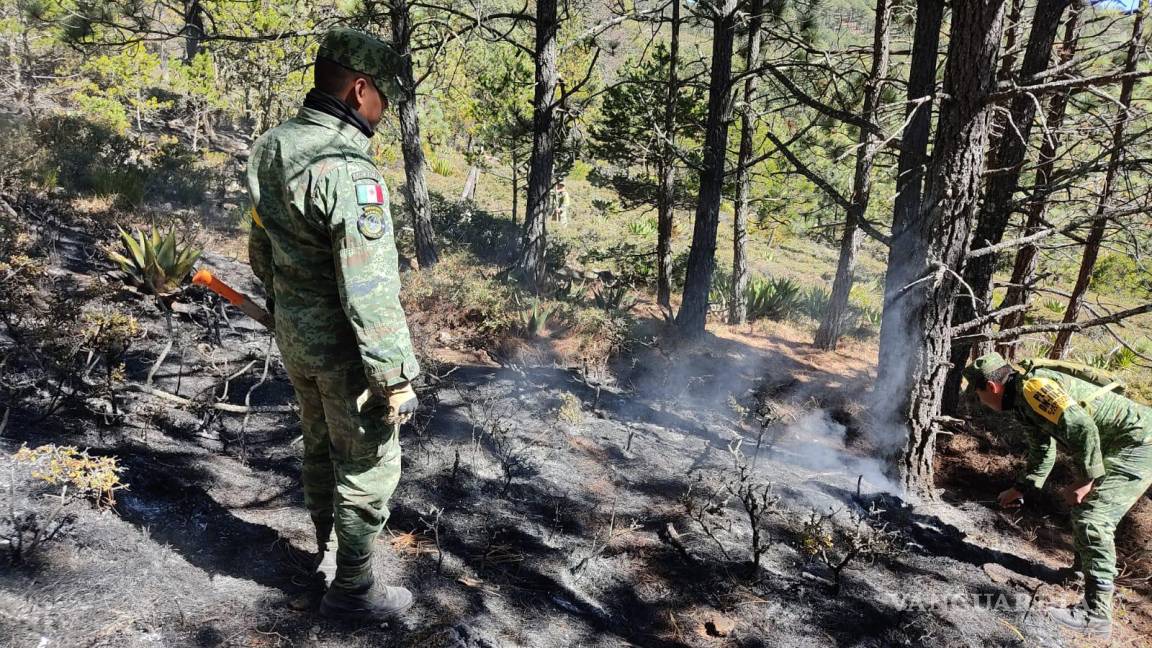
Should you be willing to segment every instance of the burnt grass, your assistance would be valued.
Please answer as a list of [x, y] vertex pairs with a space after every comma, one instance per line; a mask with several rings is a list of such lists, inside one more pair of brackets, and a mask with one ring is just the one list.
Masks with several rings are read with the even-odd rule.
[[[127, 388], [117, 391], [119, 418], [99, 415], [99, 402], [69, 402], [45, 419], [46, 394], [28, 392], [4, 405], [12, 410], [1, 443], [6, 456], [23, 444], [68, 443], [120, 458], [127, 485], [110, 511], [73, 505], [71, 523], [38, 553], [0, 570], [0, 645], [11, 646], [588, 646], [919, 646], [1060, 645], [1063, 639], [1044, 622], [1025, 584], [990, 580], [985, 565], [998, 565], [1025, 580], [1053, 583], [1059, 563], [1029, 556], [1021, 540], [999, 530], [990, 508], [967, 501], [909, 504], [866, 479], [858, 492], [853, 463], [806, 462], [785, 440], [766, 443], [756, 457], [754, 477], [771, 484], [778, 503], [763, 523], [769, 544], [759, 569], [751, 568], [748, 520], [733, 501], [715, 508], [711, 539], [688, 514], [684, 494], [719, 489], [732, 471], [731, 443], [740, 436], [751, 449], [758, 427], [725, 404], [729, 398], [744, 402], [769, 382], [773, 399], [831, 410], [847, 457], [859, 432], [822, 374], [719, 337], [673, 353], [647, 354], [622, 364], [612, 384], [598, 384], [565, 367], [440, 366], [420, 387], [424, 408], [404, 434], [403, 474], [376, 562], [381, 579], [413, 589], [418, 603], [403, 620], [381, 628], [327, 622], [316, 614], [318, 590], [309, 570], [315, 545], [300, 491], [299, 424], [290, 407], [293, 393], [269, 336], [207, 295], [191, 290], [177, 322], [177, 343], [155, 378], [156, 387], [197, 401], [188, 407]], [[840, 523], [854, 513], [893, 534], [893, 548], [847, 567], [837, 592], [830, 572], [801, 551], [808, 514], [834, 510]], [[164, 342], [164, 324], [143, 302], [125, 300], [149, 331], [124, 358], [128, 383], [143, 383]], [[0, 510], [47, 510], [44, 487], [5, 464]], [[210, 254], [204, 261], [243, 290], [258, 291], [244, 265]], [[79, 281], [102, 272], [101, 262], [68, 257], [60, 264]], [[254, 407], [248, 416], [211, 409], [214, 401]], [[1023, 606], [957, 604], [957, 600], [1015, 601]], [[863, 373], [835, 378], [852, 385], [869, 381]]]

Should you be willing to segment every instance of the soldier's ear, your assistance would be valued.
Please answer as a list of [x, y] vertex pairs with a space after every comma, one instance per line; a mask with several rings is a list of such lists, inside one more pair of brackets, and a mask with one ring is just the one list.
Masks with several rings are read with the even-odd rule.
[[998, 382], [989, 380], [987, 383], [987, 389], [992, 393], [996, 395], [1002, 395], [1005, 390], [1004, 384]]

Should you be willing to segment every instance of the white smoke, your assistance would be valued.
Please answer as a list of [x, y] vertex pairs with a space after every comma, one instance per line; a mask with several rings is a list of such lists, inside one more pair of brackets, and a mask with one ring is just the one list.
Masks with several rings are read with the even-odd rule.
[[843, 477], [853, 482], [860, 476], [870, 492], [878, 491], [898, 494], [901, 489], [886, 476], [884, 463], [878, 458], [853, 454], [845, 445], [846, 427], [832, 419], [825, 409], [815, 409], [801, 415], [781, 430], [772, 446], [770, 455], [772, 459], [821, 473], [824, 478]]

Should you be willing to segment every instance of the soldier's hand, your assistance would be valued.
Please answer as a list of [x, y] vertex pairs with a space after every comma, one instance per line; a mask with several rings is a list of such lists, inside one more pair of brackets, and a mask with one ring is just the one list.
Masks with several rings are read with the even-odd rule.
[[388, 402], [388, 423], [399, 425], [408, 422], [416, 412], [419, 403], [415, 391], [409, 381], [390, 387], [387, 394]]
[[1066, 502], [1069, 506], [1077, 506], [1083, 503], [1083, 502], [1091, 492], [1094, 486], [1094, 480], [1089, 480], [1083, 483], [1070, 485], [1063, 490], [1063, 495]]
[[1015, 487], [1012, 487], [999, 493], [998, 500], [999, 507], [1008, 509], [1019, 508], [1023, 505], [1024, 499], [1023, 493]]

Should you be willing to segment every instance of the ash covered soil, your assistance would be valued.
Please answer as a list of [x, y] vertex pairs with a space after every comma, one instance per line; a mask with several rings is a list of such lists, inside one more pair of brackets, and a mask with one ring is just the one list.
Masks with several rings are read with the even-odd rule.
[[[36, 556], [0, 570], [0, 644], [7, 646], [624, 646], [898, 646], [1087, 645], [1062, 636], [1039, 614], [1047, 600], [1074, 602], [1076, 593], [1055, 584], [1069, 557], [1056, 506], [1007, 519], [987, 502], [1010, 476], [1004, 449], [985, 435], [966, 445], [952, 438], [942, 452], [945, 497], [933, 503], [912, 503], [893, 496], [867, 441], [867, 419], [855, 401], [870, 381], [868, 358], [804, 351], [797, 335], [721, 331], [695, 347], [641, 351], [597, 379], [563, 367], [430, 363], [420, 417], [403, 431], [404, 472], [377, 560], [379, 576], [412, 589], [418, 602], [403, 621], [377, 629], [330, 623], [316, 615], [317, 589], [309, 573], [315, 547], [300, 488], [299, 433], [290, 386], [267, 334], [205, 295], [193, 293], [177, 321], [177, 344], [154, 378], [156, 388], [196, 401], [190, 406], [128, 388], [118, 391], [117, 416], [100, 399], [68, 404], [52, 417], [38, 421], [37, 408], [14, 405], [1, 443], [6, 456], [23, 444], [68, 443], [121, 458], [127, 487], [110, 511], [74, 506], [72, 523]], [[162, 320], [130, 301], [150, 330], [126, 357], [127, 383], [142, 384], [165, 339]], [[14, 467], [2, 466], [4, 510], [43, 510], [52, 506]], [[1145, 640], [1147, 591], [1128, 590], [1114, 641], [1130, 646]], [[760, 566], [754, 567], [750, 517], [737, 496], [742, 483], [763, 496], [768, 510], [759, 518]], [[257, 291], [244, 265], [210, 255], [205, 262], [245, 290]], [[90, 269], [68, 269], [84, 241], [75, 231], [76, 251], [62, 251], [61, 280], [92, 281]], [[831, 567], [853, 543], [867, 546], [837, 575]], [[211, 402], [250, 406], [249, 414], [220, 411]]]

